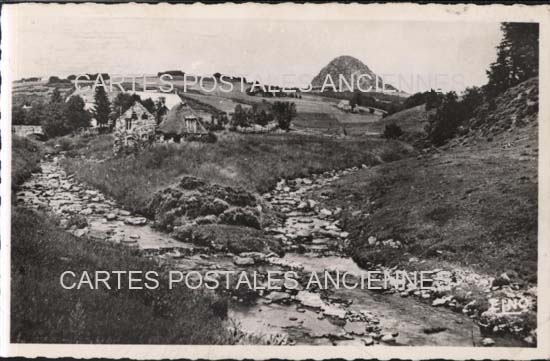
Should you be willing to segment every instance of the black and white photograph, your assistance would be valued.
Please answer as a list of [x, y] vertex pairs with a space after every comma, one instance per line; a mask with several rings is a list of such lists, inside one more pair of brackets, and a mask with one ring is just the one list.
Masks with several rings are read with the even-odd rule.
[[543, 231], [549, 195], [543, 187], [545, 159], [542, 114], [548, 115], [548, 39], [550, 7], [499, 7], [424, 5], [263, 4], [201, 5], [87, 4], [11, 4], [2, 6], [2, 344], [9, 356], [79, 356], [79, 346], [94, 356], [127, 357], [140, 349], [147, 358], [192, 357], [170, 347], [184, 346], [202, 356], [260, 358], [301, 350], [301, 357], [345, 357], [347, 350], [357, 357], [420, 358], [436, 355], [445, 358], [510, 358], [548, 357], [548, 332], [548, 246]]

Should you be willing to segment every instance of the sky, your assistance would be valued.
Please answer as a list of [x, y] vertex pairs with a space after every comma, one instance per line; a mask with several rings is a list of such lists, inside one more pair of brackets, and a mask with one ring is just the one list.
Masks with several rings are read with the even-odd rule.
[[146, 12], [102, 11], [82, 11], [76, 6], [62, 12], [44, 8], [39, 12], [22, 9], [14, 12], [9, 33], [12, 43], [14, 66], [14, 78], [104, 72], [118, 75], [147, 73], [152, 74], [165, 70], [179, 70], [198, 75], [210, 75], [216, 72], [233, 75], [245, 75], [249, 79], [256, 79], [265, 83], [296, 86], [306, 85], [330, 60], [341, 55], [351, 55], [362, 61], [388, 82], [410, 93], [435, 88], [460, 91], [467, 86], [486, 84], [486, 70], [496, 57], [496, 47], [501, 37], [498, 22], [456, 22], [337, 19], [293, 19], [272, 17], [259, 19], [249, 18], [200, 16], [186, 17], [185, 10], [150, 16]]

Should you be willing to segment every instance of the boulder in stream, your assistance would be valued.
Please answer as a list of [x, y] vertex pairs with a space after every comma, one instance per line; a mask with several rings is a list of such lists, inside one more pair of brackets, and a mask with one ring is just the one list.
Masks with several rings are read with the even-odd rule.
[[123, 221], [127, 224], [137, 226], [145, 225], [147, 223], [147, 219], [144, 217], [128, 217]]

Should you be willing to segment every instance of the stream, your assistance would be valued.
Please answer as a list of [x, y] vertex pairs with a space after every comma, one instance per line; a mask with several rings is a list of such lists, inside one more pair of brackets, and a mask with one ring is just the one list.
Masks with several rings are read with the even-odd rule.
[[[17, 202], [30, 208], [46, 210], [61, 217], [61, 225], [77, 236], [124, 244], [142, 249], [150, 256], [168, 260], [179, 270], [258, 270], [264, 273], [270, 270], [281, 271], [293, 270], [302, 274], [309, 272], [340, 271], [359, 277], [364, 271], [343, 253], [348, 234], [340, 228], [336, 215], [340, 211], [321, 208], [307, 197], [308, 192], [322, 187], [355, 169], [326, 173], [308, 178], [279, 182], [276, 189], [263, 196], [272, 208], [285, 215], [280, 224], [264, 230], [284, 243], [287, 253], [281, 258], [272, 255], [252, 254], [235, 255], [215, 252], [192, 244], [178, 241], [152, 227], [149, 220], [124, 210], [114, 201], [94, 189], [77, 181], [63, 171], [57, 158], [48, 158], [41, 164], [42, 172], [34, 174], [16, 193]], [[466, 315], [440, 307], [435, 307], [414, 297], [402, 297], [399, 293], [340, 288], [321, 292], [304, 288], [302, 281], [296, 290], [283, 284], [279, 291], [261, 291], [252, 303], [240, 302], [234, 295], [229, 309], [229, 318], [235, 321], [244, 332], [265, 337], [282, 336], [286, 344], [325, 345], [424, 345], [467, 346], [480, 345], [483, 338], [477, 325]], [[81, 228], [67, 224], [70, 216], [77, 214], [85, 218], [88, 224]], [[501, 346], [518, 345], [513, 341], [496, 337], [495, 344]]]

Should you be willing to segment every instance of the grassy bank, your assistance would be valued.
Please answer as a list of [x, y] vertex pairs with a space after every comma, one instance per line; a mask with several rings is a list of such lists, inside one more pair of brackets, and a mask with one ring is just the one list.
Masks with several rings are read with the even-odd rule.
[[40, 170], [39, 164], [41, 156], [41, 148], [39, 144], [27, 138], [25, 138], [14, 136], [12, 140], [12, 188], [15, 189], [26, 180], [30, 177], [32, 173]]
[[264, 192], [273, 187], [280, 178], [302, 177], [312, 173], [364, 164], [377, 164], [383, 161], [398, 159], [409, 153], [410, 149], [397, 142], [388, 142], [380, 139], [352, 138], [341, 139], [319, 136], [289, 135], [245, 135], [231, 133], [223, 134], [215, 144], [194, 143], [176, 144], [160, 144], [134, 157], [114, 158], [101, 162], [88, 161], [90, 157], [102, 153], [101, 149], [85, 147], [75, 150], [75, 154], [64, 162], [64, 167], [80, 180], [88, 183], [116, 199], [130, 210], [141, 211], [145, 206], [154, 192], [175, 182], [178, 177], [185, 174], [196, 176], [218, 184], [244, 188], [251, 191]]
[[[385, 164], [344, 178], [333, 186], [331, 202], [344, 208], [344, 228], [352, 233], [352, 250], [355, 260], [363, 265], [372, 264], [400, 265], [410, 267], [409, 259], [415, 257], [432, 261], [425, 264], [437, 267], [445, 262], [462, 265], [490, 275], [498, 275], [505, 271], [512, 279], [521, 282], [537, 282], [537, 159], [536, 140], [536, 128], [511, 135], [507, 133], [489, 143], [483, 142], [448, 150], [423, 157], [407, 159]], [[399, 249], [369, 244], [371, 235], [381, 242], [390, 239], [401, 242], [404, 247]]]
[[123, 246], [77, 238], [57, 228], [53, 218], [21, 208], [14, 208], [12, 215], [12, 281], [11, 341], [30, 343], [122, 343], [145, 344], [157, 343], [180, 344], [207, 344], [231, 342], [232, 338], [225, 330], [222, 323], [227, 311], [227, 301], [211, 293], [192, 291], [182, 288], [168, 290], [167, 283], [161, 281], [158, 290], [128, 290], [127, 278], [123, 278], [122, 289], [116, 291], [116, 279], [109, 282], [114, 289], [91, 290], [87, 287], [77, 290], [64, 290], [58, 280], [63, 271], [71, 270], [79, 275], [84, 271], [92, 273], [97, 270], [156, 271], [161, 275], [163, 271], [155, 262], [145, 259], [135, 251]]

